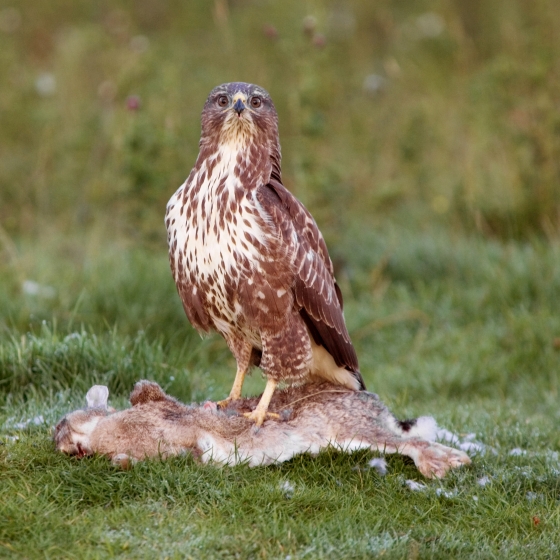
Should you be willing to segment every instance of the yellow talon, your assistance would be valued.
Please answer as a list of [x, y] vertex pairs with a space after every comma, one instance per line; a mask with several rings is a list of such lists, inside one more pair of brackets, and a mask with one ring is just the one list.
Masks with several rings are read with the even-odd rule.
[[243, 416], [255, 422], [256, 426], [259, 427], [261, 426], [265, 419], [271, 419], [276, 420], [280, 419], [280, 415], [276, 413], [268, 412], [261, 413], [257, 408], [252, 412], [243, 413]]
[[253, 412], [243, 414], [247, 418], [254, 421], [257, 427], [260, 427], [263, 423], [267, 415], [271, 418], [279, 418], [278, 414], [267, 412], [269, 405], [277, 383], [274, 379], [269, 378], [267, 381], [266, 387], [256, 408]]

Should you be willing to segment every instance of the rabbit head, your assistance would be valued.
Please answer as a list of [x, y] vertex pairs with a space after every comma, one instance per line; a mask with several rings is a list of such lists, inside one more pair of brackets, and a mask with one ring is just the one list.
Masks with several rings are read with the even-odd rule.
[[53, 438], [57, 449], [69, 455], [82, 456], [91, 455], [95, 451], [91, 448], [90, 441], [90, 436], [100, 420], [115, 410], [107, 407], [107, 401], [109, 392], [107, 386], [95, 385], [89, 389], [86, 395], [87, 408], [68, 413], [56, 426], [54, 431]]

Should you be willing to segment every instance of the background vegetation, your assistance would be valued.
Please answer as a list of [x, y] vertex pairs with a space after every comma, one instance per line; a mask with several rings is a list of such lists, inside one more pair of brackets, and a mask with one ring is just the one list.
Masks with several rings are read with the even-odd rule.
[[[557, 556], [560, 543], [558, 401], [560, 349], [560, 33], [560, 10], [549, 0], [399, 2], [266, 0], [164, 1], [0, 1], [0, 554], [19, 557], [368, 558], [544, 558]], [[327, 239], [346, 302], [346, 317], [368, 388], [379, 393], [400, 417], [429, 414], [458, 433], [474, 432], [489, 452], [474, 456], [474, 466], [413, 494], [404, 480], [420, 478], [412, 465], [392, 457], [386, 478], [367, 468], [367, 456], [326, 453], [318, 459], [300, 458], [278, 469], [204, 469], [185, 459], [147, 463], [130, 472], [115, 471], [102, 459], [76, 461], [54, 454], [48, 435], [60, 415], [80, 405], [91, 383], [108, 383], [114, 404], [122, 407], [135, 380], [153, 378], [182, 400], [222, 399], [231, 386], [234, 363], [221, 338], [200, 339], [187, 323], [168, 269], [163, 218], [166, 201], [187, 175], [196, 157], [202, 105], [212, 86], [232, 80], [255, 82], [269, 89], [280, 115], [284, 182], [310, 209]], [[255, 393], [264, 386], [258, 374], [249, 379], [245, 392]]]

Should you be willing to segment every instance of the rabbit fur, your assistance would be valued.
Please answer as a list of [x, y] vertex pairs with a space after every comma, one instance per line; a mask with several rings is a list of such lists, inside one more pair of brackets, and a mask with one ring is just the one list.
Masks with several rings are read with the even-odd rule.
[[465, 452], [434, 442], [437, 427], [433, 418], [425, 417], [401, 422], [394, 417], [376, 395], [365, 391], [354, 391], [327, 383], [308, 384], [275, 392], [268, 410], [280, 415], [280, 420], [268, 420], [258, 429], [241, 414], [254, 410], [260, 397], [246, 398], [231, 402], [225, 410], [219, 410], [215, 403], [187, 406], [165, 393], [158, 384], [146, 380], [137, 382], [130, 396], [131, 408], [117, 412], [106, 408], [106, 387], [96, 385], [89, 390], [87, 399], [93, 406], [67, 414], [55, 427], [54, 440], [58, 450], [71, 455], [85, 456], [96, 453], [108, 456], [116, 464], [126, 467], [132, 462], [149, 457], [167, 457], [189, 452], [205, 463], [210, 461], [231, 465], [246, 462], [249, 466], [266, 465], [287, 461], [297, 454], [308, 452], [314, 455], [330, 445], [347, 452], [365, 448], [386, 453], [398, 453], [411, 457], [423, 476], [441, 478], [452, 468], [471, 463]]

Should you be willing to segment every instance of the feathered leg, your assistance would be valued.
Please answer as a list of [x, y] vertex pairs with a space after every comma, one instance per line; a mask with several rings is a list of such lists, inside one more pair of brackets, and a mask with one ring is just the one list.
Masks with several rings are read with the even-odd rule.
[[258, 428], [263, 423], [266, 417], [273, 418], [279, 418], [278, 414], [267, 412], [269, 404], [279, 381], [295, 382], [304, 379], [308, 373], [312, 355], [311, 347], [308, 332], [303, 321], [297, 313], [289, 315], [283, 328], [272, 331], [265, 329], [260, 330], [263, 350], [260, 366], [267, 377], [267, 384], [264, 392], [255, 410], [244, 415], [255, 422]]

